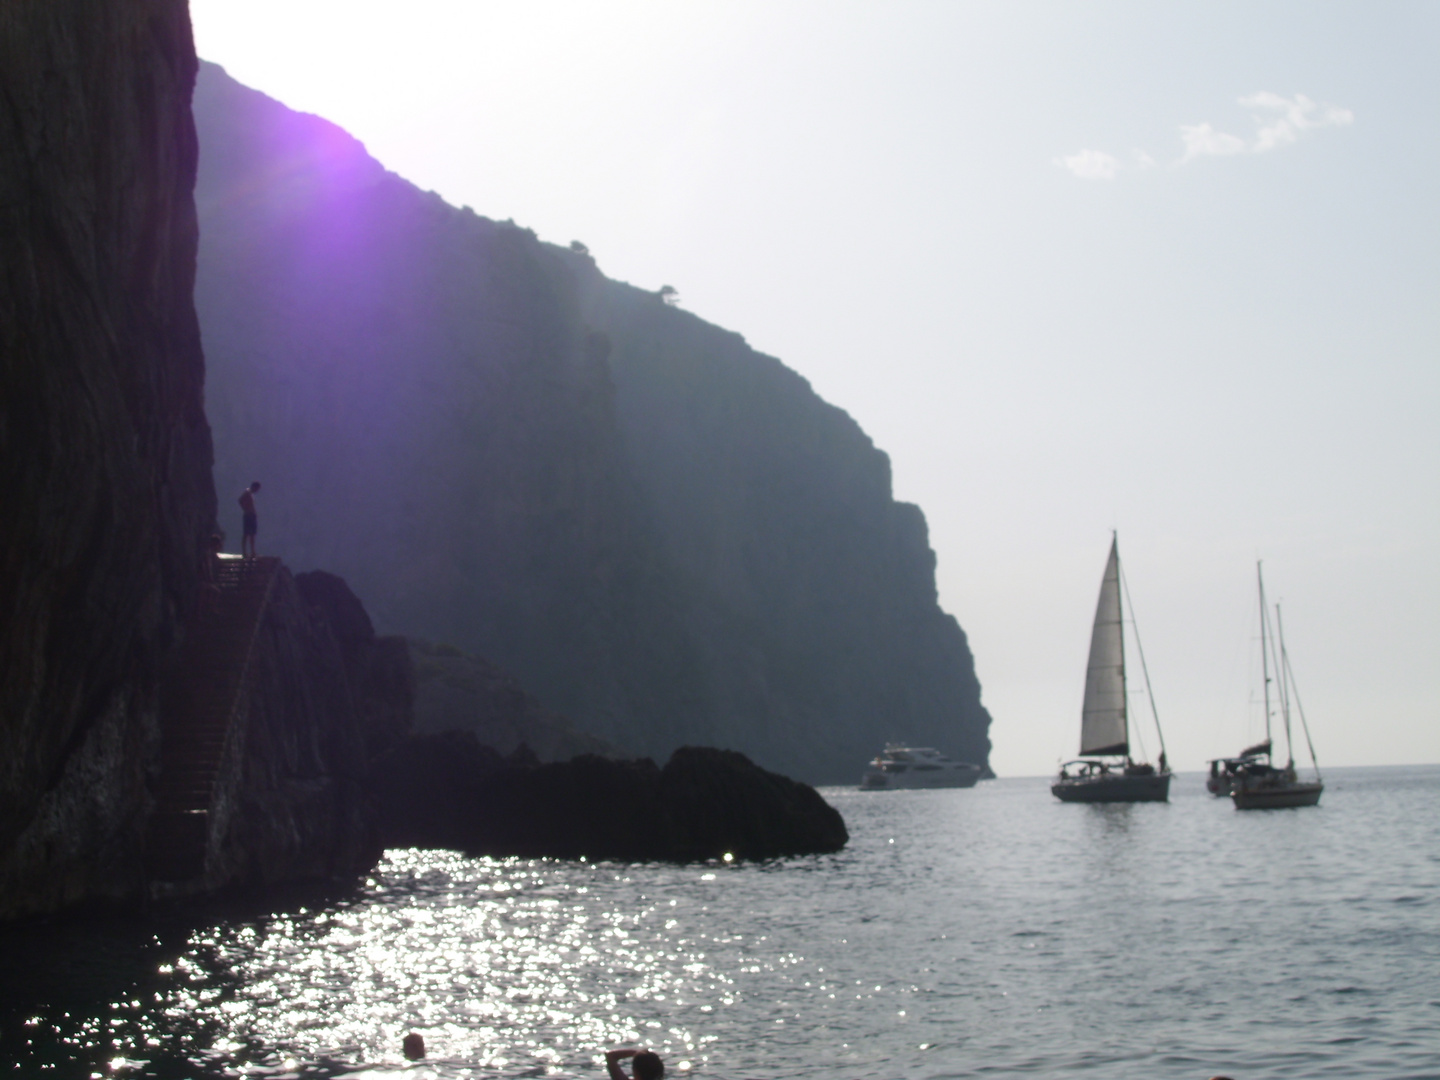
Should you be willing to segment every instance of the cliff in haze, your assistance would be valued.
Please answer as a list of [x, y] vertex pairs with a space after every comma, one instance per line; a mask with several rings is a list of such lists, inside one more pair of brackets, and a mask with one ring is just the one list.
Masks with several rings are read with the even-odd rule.
[[435, 734], [458, 731], [472, 733], [478, 742], [503, 756], [532, 756], [539, 762], [565, 761], [582, 754], [616, 758], [624, 756], [618, 748], [575, 728], [567, 719], [544, 708], [512, 675], [481, 657], [464, 653], [453, 646], [412, 639], [408, 645], [415, 678], [414, 729], [417, 734]]
[[202, 235], [196, 297], [209, 365], [207, 397], [225, 525], [239, 532], [233, 497], [252, 479], [262, 480], [260, 550], [343, 574], [384, 629], [459, 647], [513, 672], [540, 703], [602, 740], [661, 760], [682, 743], [736, 748], [767, 768], [815, 781], [850, 782], [887, 738], [937, 745], [971, 761], [987, 760], [987, 722], [964, 633], [937, 605], [933, 558], [920, 509], [893, 501], [888, 460], [845, 413], [821, 401], [803, 379], [732, 334], [602, 275], [588, 255], [540, 243], [529, 231], [454, 208], [387, 172], [339, 128], [282, 106], [203, 64], [194, 102], [202, 149], [196, 196]]

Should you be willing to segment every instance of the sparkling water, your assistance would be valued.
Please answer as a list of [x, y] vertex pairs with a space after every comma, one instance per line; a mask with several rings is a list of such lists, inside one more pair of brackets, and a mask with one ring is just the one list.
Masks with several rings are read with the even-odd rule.
[[[1440, 1077], [1440, 767], [1330, 770], [1320, 807], [1247, 813], [1207, 794], [1198, 773], [1177, 776], [1169, 804], [1060, 805], [1041, 779], [996, 780], [969, 790], [884, 792], [826, 789], [852, 831], [843, 853], [760, 864], [632, 865], [473, 859], [446, 852], [394, 851], [359, 889], [339, 898], [290, 897], [260, 909], [241, 903], [136, 919], [48, 921], [1, 932], [0, 1039], [12, 1075], [71, 1077], [603, 1077], [602, 1049], [632, 1042], [656, 1049], [672, 1077], [990, 1077], [1361, 1078]], [[428, 1058], [406, 1063], [400, 1041], [410, 1030], [424, 1035]]]

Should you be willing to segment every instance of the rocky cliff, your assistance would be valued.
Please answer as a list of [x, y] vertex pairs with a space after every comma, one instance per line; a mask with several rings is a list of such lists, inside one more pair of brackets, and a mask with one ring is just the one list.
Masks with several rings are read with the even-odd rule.
[[849, 782], [887, 738], [923, 742], [984, 763], [988, 725], [964, 632], [938, 606], [923, 514], [892, 499], [888, 460], [845, 413], [821, 401], [801, 378], [731, 334], [602, 275], [587, 254], [542, 244], [527, 230], [451, 207], [387, 172], [338, 127], [289, 110], [205, 64], [195, 98], [202, 149], [197, 199], [203, 234], [197, 297], [211, 370], [206, 399], [217, 445], [216, 479], [228, 499], [253, 478], [264, 481], [261, 540], [298, 566], [328, 566], [351, 580], [385, 630], [449, 643], [512, 670], [543, 705], [604, 740], [659, 759], [686, 742], [734, 747], [769, 768], [816, 781]]
[[211, 437], [203, 409], [204, 362], [192, 298], [197, 234], [193, 197], [197, 148], [190, 107], [196, 64], [185, 0], [46, 0], [4, 5], [0, 25], [0, 509], [0, 919], [87, 902], [136, 899], [155, 891], [159, 855], [172, 891], [356, 871], [376, 857], [374, 822], [359, 786], [370, 757], [389, 747], [409, 720], [409, 662], [404, 643], [377, 641], [360, 604], [337, 579], [274, 570], [261, 596], [202, 581], [202, 542], [215, 527]]
[[[318, 571], [294, 576], [278, 565], [252, 637], [245, 673], [231, 708], [227, 737], [214, 756], [215, 774], [206, 803], [208, 831], [190, 872], [156, 874], [154, 832], [149, 853], [157, 895], [174, 895], [306, 880], [344, 879], [369, 870], [381, 855], [379, 835], [368, 793], [372, 761], [399, 743], [409, 733], [414, 687], [413, 671], [404, 639], [376, 637], [363, 606], [340, 578]], [[181, 723], [181, 752], [193, 755], [196, 743]]]
[[192, 199], [197, 147], [189, 106], [196, 65], [184, 0], [55, 0], [7, 5], [0, 21], [0, 414], [0, 691], [0, 914], [135, 887], [138, 822], [148, 808], [147, 771], [155, 759], [158, 669], [196, 599], [198, 541], [214, 520], [210, 434], [203, 411], [203, 362], [192, 297], [197, 228]]

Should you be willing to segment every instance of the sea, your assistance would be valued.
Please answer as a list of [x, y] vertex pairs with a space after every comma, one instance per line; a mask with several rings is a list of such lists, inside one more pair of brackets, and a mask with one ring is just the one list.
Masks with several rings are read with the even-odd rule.
[[[840, 853], [759, 863], [628, 864], [477, 858], [442, 851], [392, 850], [368, 879], [340, 894], [297, 894], [149, 913], [30, 922], [0, 932], [0, 1077], [383, 1078], [604, 1077], [604, 1048], [640, 1044], [661, 1054], [671, 1078], [979, 1078], [1440, 1078], [1440, 766], [1330, 769], [1320, 807], [1243, 813], [1205, 791], [1201, 774], [1178, 774], [1168, 804], [1078, 805], [1055, 801], [1044, 778], [990, 780], [970, 790], [892, 792], [822, 789], [846, 820], [852, 839]], [[427, 1058], [407, 1062], [400, 1045], [408, 1031], [423, 1035]]]

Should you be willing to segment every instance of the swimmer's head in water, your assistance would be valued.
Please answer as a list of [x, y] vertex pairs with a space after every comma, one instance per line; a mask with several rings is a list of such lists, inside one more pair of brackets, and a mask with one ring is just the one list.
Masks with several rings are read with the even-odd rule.
[[658, 1055], [649, 1051], [644, 1051], [635, 1055], [633, 1062], [633, 1074], [636, 1080], [660, 1080], [664, 1075], [664, 1064]]

